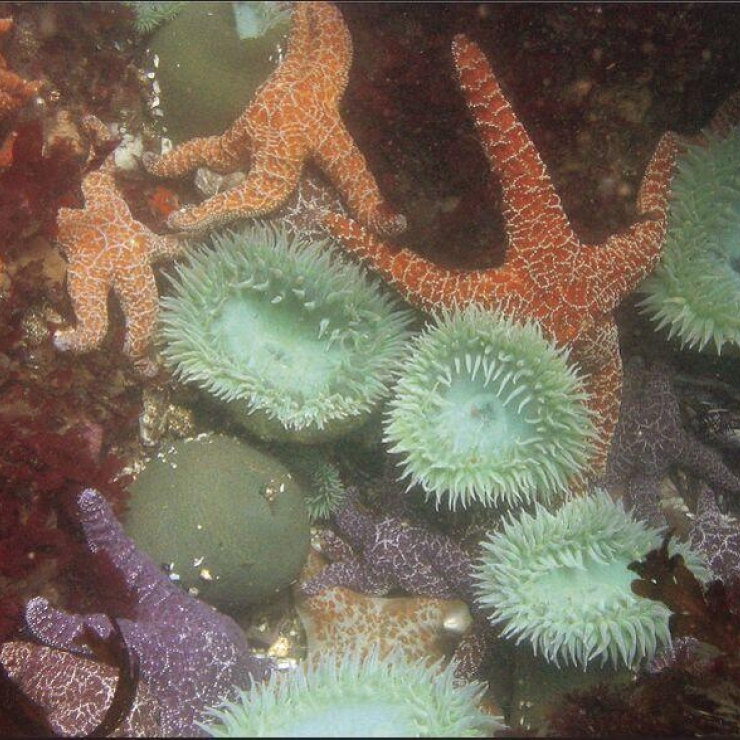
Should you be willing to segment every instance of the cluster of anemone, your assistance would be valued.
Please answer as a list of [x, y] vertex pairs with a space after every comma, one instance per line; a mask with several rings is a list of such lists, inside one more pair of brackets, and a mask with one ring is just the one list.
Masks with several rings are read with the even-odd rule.
[[582, 381], [568, 360], [567, 353], [546, 339], [537, 323], [520, 323], [501, 315], [472, 306], [462, 311], [443, 314], [413, 341], [391, 401], [384, 435], [393, 452], [402, 455], [403, 475], [411, 477], [411, 485], [420, 484], [427, 495], [454, 508], [458, 504], [511, 505], [550, 499], [581, 480], [594, 447], [595, 428]]
[[238, 700], [225, 702], [207, 712], [208, 722], [200, 725], [209, 736], [220, 737], [436, 737], [490, 736], [491, 731], [501, 727], [497, 719], [483, 712], [480, 707], [484, 686], [477, 683], [458, 685], [454, 677], [455, 662], [442, 669], [438, 662], [430, 666], [423, 661], [406, 661], [393, 656], [380, 660], [376, 650], [363, 660], [355, 653], [340, 657], [326, 653], [317, 663], [301, 666], [295, 672], [281, 674], [274, 672], [266, 683], [254, 683], [248, 691], [240, 691]]
[[[604, 664], [633, 666], [643, 660], [652, 658], [659, 647], [670, 643], [669, 620], [671, 612], [662, 602], [640, 597], [633, 593], [630, 585], [637, 576], [627, 567], [661, 545], [663, 532], [635, 520], [605, 492], [597, 489], [591, 495], [570, 500], [553, 514], [537, 503], [535, 515], [524, 512], [506, 522], [502, 531], [492, 534], [482, 543], [483, 553], [474, 570], [478, 604], [489, 612], [492, 625], [504, 624], [502, 637], [516, 637], [516, 642], [529, 641], [535, 653], [549, 662], [584, 667], [598, 658]], [[705, 579], [710, 576], [701, 558], [683, 543], [672, 541], [671, 554], [678, 552], [698, 577]]]
[[707, 132], [705, 145], [691, 145], [678, 161], [678, 171], [673, 182], [665, 249], [658, 268], [643, 284], [641, 289], [646, 295], [641, 304], [659, 328], [668, 327], [670, 337], [677, 336], [682, 345], [702, 350], [711, 343], [719, 353], [724, 345], [740, 347], [740, 127], [735, 127], [725, 139]]
[[367, 420], [376, 405], [388, 392], [406, 341], [411, 314], [362, 274], [358, 265], [345, 261], [330, 241], [312, 243], [287, 229], [264, 223], [254, 223], [245, 228], [214, 235], [211, 244], [189, 249], [186, 262], [178, 266], [171, 294], [162, 300], [161, 335], [164, 342], [163, 357], [179, 379], [192, 382], [224, 401], [256, 433], [266, 438], [313, 442], [340, 435]]

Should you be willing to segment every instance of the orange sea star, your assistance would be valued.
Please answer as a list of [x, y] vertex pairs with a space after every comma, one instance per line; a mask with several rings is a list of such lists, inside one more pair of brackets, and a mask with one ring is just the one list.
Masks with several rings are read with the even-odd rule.
[[156, 372], [156, 366], [146, 357], [155, 327], [158, 308], [158, 294], [151, 263], [158, 258], [173, 256], [180, 251], [182, 244], [175, 236], [159, 236], [133, 218], [127, 205], [117, 189], [113, 173], [113, 160], [110, 156], [101, 168], [86, 175], [81, 185], [86, 205], [82, 209], [60, 208], [57, 220], [58, 231], [57, 240], [68, 262], [67, 288], [77, 320], [76, 327], [56, 331], [53, 344], [60, 350], [83, 352], [99, 347], [108, 328], [107, 293], [112, 289], [119, 299], [126, 321], [125, 353], [132, 359], [143, 374], [150, 376]]
[[[26, 103], [28, 99], [39, 91], [41, 83], [37, 81], [30, 82], [23, 79], [8, 69], [6, 60], [0, 54], [0, 120], [4, 119]], [[11, 18], [6, 19], [0, 19], [0, 36], [4, 36], [14, 26]]]
[[385, 245], [350, 218], [333, 214], [325, 219], [328, 230], [368, 263], [413, 303], [429, 310], [474, 303], [522, 319], [538, 320], [549, 337], [572, 350], [571, 358], [581, 366], [600, 429], [600, 446], [593, 464], [595, 474], [602, 469], [619, 411], [622, 372], [614, 310], [656, 265], [664, 241], [669, 188], [678, 146], [677, 136], [669, 133], [662, 138], [646, 170], [637, 199], [637, 211], [644, 218], [623, 233], [613, 235], [601, 245], [584, 245], [573, 231], [549, 175], [535, 147], [500, 88], [491, 67], [478, 46], [459, 34], [452, 47], [459, 78], [491, 168], [501, 181], [508, 247], [506, 259], [501, 267], [478, 270], [444, 269], [405, 249], [397, 250]]
[[[297, 586], [294, 590], [297, 611], [306, 632], [309, 662], [329, 653], [339, 656], [358, 650], [363, 657], [373, 648], [378, 650], [382, 659], [395, 650], [407, 660], [427, 659], [430, 663], [449, 654], [450, 648], [471, 625], [471, 617], [466, 604], [462, 600], [415, 596], [379, 597], [362, 594], [343, 587], [328, 588], [313, 596], [305, 596]], [[319, 574], [325, 562], [313, 549], [298, 582]]]
[[338, 106], [347, 84], [352, 54], [351, 37], [338, 9], [329, 2], [300, 2], [293, 5], [291, 30], [286, 58], [258, 90], [252, 102], [224, 135], [192, 139], [160, 158], [148, 153], [143, 159], [146, 169], [158, 177], [177, 177], [204, 165], [224, 174], [248, 165], [250, 171], [244, 182], [199, 204], [179, 210], [169, 217], [168, 226], [182, 231], [200, 231], [241, 218], [264, 215], [278, 208], [295, 189], [306, 161], [313, 160], [326, 173], [347, 203], [350, 210], [361, 222], [380, 234], [393, 235], [405, 230], [406, 220], [385, 203], [364, 158], [341, 119]]

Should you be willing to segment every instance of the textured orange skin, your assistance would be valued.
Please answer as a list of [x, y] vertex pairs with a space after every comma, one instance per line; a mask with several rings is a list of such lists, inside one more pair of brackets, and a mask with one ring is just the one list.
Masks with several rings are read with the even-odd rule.
[[[450, 645], [451, 634], [445, 624], [448, 619], [460, 619], [462, 614], [467, 613], [465, 602], [456, 599], [450, 600], [417, 596], [385, 597], [365, 595], [342, 587], [329, 588], [314, 596], [306, 596], [296, 587], [294, 591], [297, 611], [306, 632], [309, 661], [313, 662], [328, 654], [340, 656], [357, 652], [365, 658], [372, 649], [377, 649], [381, 659], [395, 651], [406, 660], [412, 661], [424, 659], [430, 664], [446, 655]], [[319, 573], [327, 562], [315, 550], [310, 550], [306, 565], [297, 582], [302, 583]]]
[[282, 63], [257, 91], [253, 101], [231, 127], [220, 136], [194, 138], [161, 157], [150, 155], [143, 160], [148, 172], [160, 177], [178, 177], [203, 165], [224, 174], [249, 166], [248, 176], [241, 185], [172, 214], [167, 221], [171, 228], [183, 231], [201, 231], [241, 218], [264, 215], [278, 209], [295, 189], [306, 161], [313, 160], [330, 179], [345, 200], [351, 212], [370, 229], [386, 235], [396, 235], [406, 228], [406, 220], [385, 203], [363, 156], [344, 125], [338, 107], [347, 84], [352, 55], [352, 41], [338, 9], [329, 2], [302, 2], [294, 4], [288, 50]]
[[[13, 113], [27, 102], [29, 98], [37, 93], [42, 83], [36, 81], [30, 82], [23, 79], [8, 69], [6, 60], [0, 54], [0, 121]], [[0, 19], [0, 37], [9, 32], [13, 25], [12, 19]]]
[[127, 205], [117, 189], [110, 158], [101, 168], [86, 175], [81, 186], [86, 204], [82, 209], [60, 208], [57, 219], [58, 232], [57, 241], [68, 262], [67, 288], [77, 320], [76, 327], [56, 331], [54, 342], [57, 349], [78, 352], [90, 351], [100, 345], [108, 329], [107, 295], [112, 288], [119, 300], [126, 322], [125, 352], [144, 375], [151, 376], [156, 372], [156, 366], [146, 357], [155, 327], [158, 310], [158, 294], [151, 264], [157, 258], [177, 255], [182, 245], [175, 236], [158, 236], [133, 218]]
[[571, 357], [584, 371], [590, 406], [596, 414], [599, 447], [592, 462], [594, 475], [602, 472], [618, 416], [621, 394], [622, 368], [614, 310], [658, 263], [665, 237], [669, 189], [679, 144], [673, 133], [664, 134], [646, 170], [637, 198], [637, 211], [644, 218], [623, 233], [613, 235], [600, 245], [584, 245], [573, 231], [549, 175], [531, 139], [504, 96], [489, 63], [478, 46], [460, 34], [454, 38], [452, 49], [459, 79], [490, 167], [500, 178], [508, 246], [505, 262], [501, 267], [478, 270], [447, 270], [407, 250], [390, 248], [350, 218], [333, 214], [326, 218], [326, 228], [349, 249], [371, 265], [412, 303], [428, 311], [476, 304], [522, 320], [537, 320], [549, 338], [571, 350]]

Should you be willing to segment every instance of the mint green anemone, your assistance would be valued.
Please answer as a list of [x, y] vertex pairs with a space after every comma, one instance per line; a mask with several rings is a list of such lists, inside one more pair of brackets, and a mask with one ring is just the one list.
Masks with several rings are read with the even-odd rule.
[[345, 260], [329, 240], [314, 244], [286, 229], [263, 223], [254, 223], [238, 231], [229, 231], [213, 236], [211, 245], [188, 250], [185, 264], [178, 265], [171, 295], [162, 299], [161, 336], [164, 341], [163, 357], [179, 379], [192, 382], [223, 401], [240, 422], [265, 439], [312, 442], [340, 436], [367, 420], [378, 402], [386, 396], [408, 335], [406, 328], [412, 316], [363, 274], [358, 266]]
[[[671, 612], [663, 603], [640, 597], [632, 592], [631, 583], [637, 576], [626, 567], [662, 544], [663, 532], [635, 520], [605, 492], [598, 489], [588, 496], [572, 499], [553, 514], [537, 503], [534, 516], [526, 512], [506, 522], [502, 531], [492, 534], [482, 543], [483, 554], [474, 569], [478, 604], [490, 613], [490, 623], [505, 625], [501, 633], [503, 637], [516, 637], [516, 642], [529, 641], [535, 653], [558, 666], [559, 661], [584, 667], [599, 657], [603, 665], [608, 659], [615, 668], [619, 665], [633, 666], [641, 660], [652, 658], [659, 647], [670, 643], [669, 620]], [[679, 552], [698, 577], [705, 579], [710, 576], [699, 556], [682, 543], [671, 540], [671, 553]]]
[[711, 133], [706, 134], [706, 146], [692, 146], [679, 158], [677, 174], [674, 178], [664, 253], [654, 274], [645, 280], [640, 290], [647, 295], [640, 304], [656, 323], [658, 329], [668, 327], [670, 337], [677, 337], [682, 345], [702, 350], [711, 344], [719, 354], [724, 346], [740, 347], [740, 127], [735, 127], [727, 137], [722, 139]]
[[510, 506], [539, 499], [547, 500], [581, 480], [594, 447], [594, 426], [582, 381], [567, 360], [567, 353], [545, 339], [537, 323], [518, 323], [499, 314], [471, 306], [463, 311], [443, 314], [413, 341], [390, 402], [384, 440], [393, 445], [391, 451], [402, 455], [403, 474], [411, 477], [411, 485], [420, 484], [426, 493], [454, 509], [459, 502], [464, 507], [473, 502], [496, 506], [501, 501]]
[[207, 711], [209, 723], [199, 725], [208, 735], [216, 737], [450, 737], [490, 736], [491, 731], [502, 726], [496, 719], [480, 710], [480, 702], [486, 687], [476, 683], [457, 685], [454, 679], [454, 662], [441, 670], [439, 663], [428, 667], [423, 661], [409, 662], [391, 656], [381, 661], [375, 651], [363, 660], [354, 654], [344, 656], [324, 655], [315, 666], [302, 666], [290, 673], [273, 672], [267, 683], [252, 685], [248, 691], [240, 691], [238, 700], [222, 704]]

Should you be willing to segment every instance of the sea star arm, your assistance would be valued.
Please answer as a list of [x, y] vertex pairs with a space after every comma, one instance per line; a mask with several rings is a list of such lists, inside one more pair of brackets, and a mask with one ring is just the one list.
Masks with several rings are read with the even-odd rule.
[[302, 28], [291, 29], [291, 43], [289, 51], [294, 51], [293, 56], [299, 58], [304, 55], [309, 60], [306, 66], [310, 75], [316, 78], [314, 84], [319, 84], [327, 101], [337, 101], [345, 91], [348, 81], [353, 52], [351, 36], [340, 11], [332, 2], [318, 2], [296, 3], [294, 7], [305, 5], [303, 18], [294, 18], [294, 23], [302, 24]]
[[588, 286], [589, 295], [586, 299], [598, 304], [600, 310], [606, 313], [613, 311], [627, 295], [636, 289], [639, 284], [658, 263], [665, 238], [670, 188], [679, 146], [678, 136], [670, 132], [663, 135], [646, 169], [637, 199], [637, 213], [647, 218], [635, 224], [625, 232], [611, 236], [603, 245], [584, 247], [579, 256], [579, 271], [594, 276]]
[[328, 530], [321, 538], [321, 546], [320, 551], [328, 560], [332, 562], [352, 559], [355, 555], [349, 544], [332, 531]]
[[454, 596], [471, 604], [475, 599], [475, 592], [473, 584], [471, 560], [465, 552], [458, 544], [448, 537], [430, 537], [423, 549], [423, 554], [432, 565], [435, 571], [441, 575], [451, 588]]
[[375, 232], [389, 236], [400, 234], [406, 229], [406, 218], [402, 215], [394, 212], [381, 196], [376, 180], [368, 168], [365, 158], [340, 119], [337, 118], [328, 136], [320, 141], [314, 149], [314, 155], [319, 165], [326, 173], [343, 198], [352, 213]]
[[[78, 641], [83, 635], [84, 628], [90, 628], [99, 636], [104, 639], [109, 638], [113, 628], [111, 622], [107, 617], [101, 614], [84, 615], [72, 614], [54, 607], [44, 597], [35, 597], [27, 603], [25, 613], [26, 623], [31, 631], [38, 640], [51, 647], [90, 654], [89, 650]], [[126, 625], [122, 623], [121, 628], [125, 631]]]
[[335, 515], [335, 519], [339, 533], [347, 539], [351, 545], [364, 550], [371, 547], [376, 542], [377, 528], [375, 521], [361, 506], [357, 490], [353, 487], [349, 487], [346, 492], [345, 501]]
[[463, 35], [458, 35], [453, 39], [452, 51], [461, 86], [474, 119], [484, 152], [491, 168], [499, 177], [502, 189], [502, 210], [507, 223], [508, 242], [507, 261], [524, 259], [530, 263], [547, 256], [541, 254], [555, 248], [578, 243], [547, 170], [526, 130], [519, 120], [502, 91], [486, 57], [478, 46]]
[[371, 595], [385, 595], [391, 589], [391, 584], [380, 578], [368, 568], [358, 558], [329, 564], [316, 576], [305, 582], [301, 587], [302, 593], [308, 596], [314, 596], [329, 588], [338, 587], [344, 587], [360, 593]]
[[158, 312], [158, 293], [153, 272], [149, 262], [133, 260], [128, 269], [116, 271], [112, 283], [112, 287], [118, 298], [126, 320], [126, 332], [124, 340], [123, 352], [135, 363], [146, 376], [151, 376], [156, 373], [156, 365], [146, 358], [152, 337], [155, 331]]
[[80, 353], [88, 351], [100, 345], [105, 335], [108, 325], [107, 298], [110, 281], [110, 270], [104, 265], [89, 265], [80, 257], [72, 253], [67, 255], [68, 262], [67, 275], [67, 288], [76, 320], [76, 326], [56, 331], [54, 338], [54, 343], [58, 350]]
[[333, 212], [324, 218], [323, 225], [330, 234], [341, 242], [348, 250], [367, 263], [388, 283], [394, 287], [409, 302], [428, 311], [474, 302], [486, 305], [490, 302], [492, 286], [505, 283], [507, 274], [506, 269], [468, 271], [448, 269], [433, 263], [407, 249], [393, 249], [351, 218]]
[[595, 452], [589, 463], [591, 476], [598, 476], [604, 473], [610, 443], [618, 421], [621, 397], [622, 365], [617, 328], [612, 319], [595, 323], [588, 335], [575, 349], [570, 358], [581, 367], [584, 387], [587, 394], [586, 406], [594, 412], [598, 435], [595, 441]]
[[457, 664], [455, 671], [455, 679], [468, 682], [481, 679], [481, 669], [488, 658], [492, 649], [493, 641], [491, 634], [490, 623], [485, 615], [474, 614], [472, 625], [463, 635], [454, 652], [453, 659]]
[[667, 520], [659, 504], [661, 475], [651, 475], [644, 473], [636, 473], [628, 482], [625, 494], [625, 507], [637, 521], [644, 522], [654, 527], [661, 528], [666, 526]]
[[202, 231], [239, 218], [256, 217], [270, 212], [278, 207], [295, 188], [301, 173], [302, 161], [302, 153], [295, 157], [273, 157], [266, 148], [261, 148], [255, 155], [253, 165], [245, 180], [238, 186], [214, 196], [199, 204], [173, 212], [168, 219], [168, 226], [173, 229], [184, 231]]
[[720, 454], [716, 451], [706, 446], [684, 430], [676, 442], [675, 463], [697, 477], [707, 481], [713, 490], [733, 495], [736, 503], [740, 502], [740, 481], [725, 464]]
[[[177, 178], [204, 165], [224, 175], [247, 165], [252, 147], [250, 133], [252, 127], [250, 123], [256, 106], [263, 106], [258, 91], [254, 103], [247, 108], [224, 134], [206, 137], [197, 137], [185, 142], [166, 154], [159, 156], [147, 152], [143, 155], [142, 162], [149, 173], [158, 177]], [[271, 79], [273, 86], [285, 85], [299, 76], [304, 66], [302, 59], [308, 54], [311, 41], [309, 22], [309, 7], [313, 3], [295, 3], [292, 10], [290, 35], [285, 59]]]
[[218, 136], [197, 137], [185, 142], [164, 155], [156, 155], [148, 151], [142, 155], [142, 164], [150, 174], [163, 178], [177, 178], [200, 167], [206, 166], [213, 170], [223, 174], [232, 172], [247, 163], [249, 155], [249, 137], [242, 130], [240, 117], [226, 134]]
[[164, 258], [171, 258], [181, 254], [185, 246], [184, 241], [176, 236], [170, 235], [161, 236], [147, 237], [148, 244], [149, 262]]

